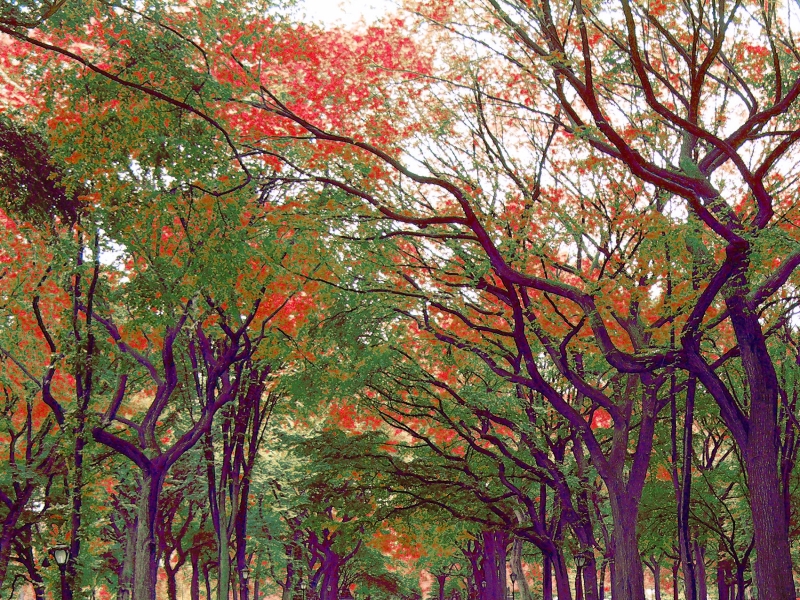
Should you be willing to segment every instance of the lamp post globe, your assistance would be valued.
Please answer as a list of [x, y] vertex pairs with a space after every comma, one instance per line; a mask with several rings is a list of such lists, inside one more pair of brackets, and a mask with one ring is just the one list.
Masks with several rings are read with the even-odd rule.
[[57, 565], [61, 568], [65, 567], [69, 558], [69, 546], [63, 544], [59, 544], [52, 547], [50, 551]]
[[582, 573], [583, 568], [587, 565], [588, 560], [587, 553], [581, 552], [575, 555], [574, 559], [577, 570], [575, 588], [576, 586], [576, 600], [584, 600]]
[[245, 582], [249, 581], [250, 571], [248, 567], [243, 567], [241, 571], [241, 577], [244, 582]]
[[60, 572], [61, 588], [61, 600], [71, 600], [71, 594], [66, 582], [66, 566], [70, 556], [69, 546], [63, 544], [59, 544], [54, 546], [49, 550], [59, 568]]

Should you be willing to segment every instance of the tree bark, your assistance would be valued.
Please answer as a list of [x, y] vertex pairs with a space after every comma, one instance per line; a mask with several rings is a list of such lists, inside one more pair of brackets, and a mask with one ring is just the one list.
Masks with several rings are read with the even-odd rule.
[[190, 600], [199, 600], [200, 588], [200, 576], [199, 555], [199, 551], [192, 551], [190, 555], [191, 557], [191, 566], [192, 570], [191, 574], [190, 595]]
[[543, 600], [553, 600], [553, 587], [552, 566], [552, 562], [549, 555], [545, 554], [543, 556], [543, 566], [542, 570], [543, 576]]
[[613, 520], [612, 545], [612, 554], [614, 569], [612, 580], [612, 600], [641, 600], [645, 597], [644, 572], [639, 550], [637, 534], [638, 506], [638, 497], [635, 499], [611, 493], [610, 497], [611, 511]]
[[[691, 492], [692, 445], [694, 413], [694, 404], [696, 389], [696, 378], [690, 377], [687, 387], [685, 408], [682, 432], [682, 458], [678, 452], [678, 431], [676, 399], [674, 390], [671, 397], [672, 419], [672, 478], [676, 499], [679, 549], [684, 578], [684, 594], [685, 600], [697, 600], [695, 564], [693, 557], [691, 534], [689, 526], [689, 515]], [[678, 469], [679, 459], [682, 464], [680, 473]]]
[[132, 600], [156, 600], [156, 590], [158, 566], [156, 552], [155, 528], [157, 513], [157, 503], [162, 487], [164, 474], [157, 472], [142, 473], [142, 479], [137, 506], [136, 535], [135, 547], [133, 562], [133, 577]]
[[553, 556], [552, 564], [555, 577], [557, 600], [572, 600], [572, 592], [569, 574], [563, 554], [560, 551]]
[[697, 576], [696, 583], [698, 600], [708, 600], [707, 587], [707, 578], [704, 558], [705, 550], [695, 541], [694, 546], [694, 550], [696, 567], [695, 571]]
[[[749, 306], [741, 291], [726, 298], [726, 303], [737, 340], [750, 394], [750, 410], [746, 444], [744, 448], [745, 469], [747, 473], [755, 543], [756, 560], [753, 568], [759, 599], [780, 600], [795, 600], [795, 595], [789, 539], [788, 516], [784, 510], [779, 463], [780, 453], [780, 433], [777, 421], [778, 393], [778, 380], [757, 315]], [[744, 275], [739, 275], [734, 282], [745, 288]]]
[[508, 542], [508, 533], [501, 530], [482, 531], [483, 559], [482, 563], [484, 579], [486, 583], [483, 600], [505, 600], [507, 595], [506, 572], [506, 557]]
[[510, 564], [512, 573], [516, 578], [516, 582], [511, 586], [514, 593], [518, 590], [520, 600], [533, 600], [529, 585], [525, 576], [522, 565], [522, 556], [524, 541], [522, 538], [517, 537], [513, 540]]
[[731, 595], [731, 590], [730, 581], [732, 578], [732, 569], [730, 563], [727, 561], [722, 560], [718, 562], [717, 569], [717, 588], [718, 600], [732, 600]]

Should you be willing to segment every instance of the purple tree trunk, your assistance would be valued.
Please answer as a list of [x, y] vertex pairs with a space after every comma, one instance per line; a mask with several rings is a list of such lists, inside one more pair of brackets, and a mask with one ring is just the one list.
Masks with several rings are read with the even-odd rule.
[[572, 600], [572, 592], [569, 573], [563, 553], [559, 549], [556, 554], [552, 556], [552, 564], [555, 578], [556, 592], [558, 600]]
[[486, 586], [481, 600], [505, 600], [507, 595], [506, 574], [506, 558], [508, 543], [508, 533], [500, 530], [482, 531], [482, 547], [483, 551], [482, 562], [482, 570]]
[[[778, 394], [779, 387], [775, 371], [758, 318], [758, 313], [752, 310], [742, 292], [737, 292], [725, 299], [740, 351], [742, 365], [746, 375], [750, 398], [750, 410], [746, 441], [742, 446], [748, 482], [757, 560], [753, 567], [759, 598], [774, 600], [795, 600], [795, 595], [789, 539], [788, 516], [784, 508], [779, 462], [780, 452], [780, 433], [777, 420]], [[743, 269], [733, 280], [743, 289], [747, 289]]]
[[552, 562], [548, 554], [543, 554], [543, 566], [542, 570], [543, 576], [543, 600], [553, 600], [553, 590], [552, 567]]
[[614, 567], [612, 579], [612, 599], [617, 600], [639, 600], [645, 598], [644, 577], [643, 567], [638, 547], [637, 531], [638, 509], [638, 498], [631, 498], [626, 495], [618, 495], [611, 492], [610, 497], [611, 510], [614, 526], [612, 537], [612, 555]]
[[705, 552], [695, 540], [694, 547], [694, 554], [695, 554], [697, 593], [698, 600], [708, 600], [707, 587], [707, 580], [704, 557]]

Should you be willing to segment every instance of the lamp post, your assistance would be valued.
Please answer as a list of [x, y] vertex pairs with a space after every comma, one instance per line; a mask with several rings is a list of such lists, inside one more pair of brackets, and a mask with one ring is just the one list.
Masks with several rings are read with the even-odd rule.
[[66, 566], [70, 555], [69, 550], [69, 546], [62, 544], [51, 547], [50, 551], [60, 571], [61, 589], [61, 600], [69, 600], [71, 596], [70, 596], [66, 580]]
[[578, 553], [574, 559], [577, 570], [575, 587], [576, 591], [576, 600], [583, 600], [583, 590], [582, 571], [587, 563], [587, 556], [583, 553]]
[[300, 582], [300, 586], [302, 594], [302, 600], [306, 600], [306, 594], [307, 584], [305, 580], [304, 580]]

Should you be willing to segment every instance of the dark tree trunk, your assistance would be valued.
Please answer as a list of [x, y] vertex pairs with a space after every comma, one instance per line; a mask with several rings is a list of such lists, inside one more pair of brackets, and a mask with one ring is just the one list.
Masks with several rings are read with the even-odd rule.
[[165, 570], [167, 578], [167, 592], [168, 600], [177, 600], [177, 584], [176, 577], [178, 569], [173, 569], [168, 563], [165, 559]]
[[747, 586], [746, 579], [746, 564], [742, 564], [737, 566], [736, 575], [736, 587], [735, 594], [736, 600], [745, 600], [745, 591]]
[[12, 549], [12, 544], [16, 529], [16, 523], [21, 513], [21, 509], [16, 504], [10, 513], [6, 517], [3, 522], [2, 532], [0, 534], [0, 583], [4, 582]]
[[212, 600], [212, 594], [211, 579], [209, 571], [209, 566], [207, 563], [203, 568], [204, 579], [206, 591], [206, 600]]
[[678, 561], [673, 563], [672, 571], [673, 581], [672, 579], [673, 596], [673, 600], [679, 600], [679, 577], [680, 565]]
[[247, 582], [242, 578], [241, 574], [248, 564], [247, 557], [247, 520], [249, 501], [249, 485], [250, 469], [246, 469], [244, 475], [241, 487], [239, 507], [236, 513], [235, 520], [236, 552], [236, 559], [238, 578], [240, 583], [239, 590], [241, 600], [249, 600], [249, 590]]
[[708, 600], [707, 589], [707, 578], [704, 557], [705, 552], [695, 540], [694, 547], [696, 569], [695, 569], [697, 577], [697, 592], [698, 600]]
[[597, 564], [593, 556], [589, 555], [586, 566], [582, 570], [583, 595], [585, 600], [598, 600], [598, 589]]
[[732, 590], [730, 584], [732, 577], [732, 569], [730, 563], [727, 561], [719, 561], [717, 568], [717, 588], [718, 600], [732, 600], [731, 595]]
[[[691, 493], [692, 453], [692, 448], [694, 404], [696, 389], [696, 381], [695, 377], [690, 377], [687, 387], [685, 408], [682, 432], [682, 458], [678, 452], [678, 445], [679, 431], [677, 419], [676, 400], [674, 390], [671, 397], [672, 419], [672, 479], [675, 490], [676, 499], [679, 549], [685, 584], [684, 591], [685, 600], [698, 600], [696, 585], [695, 567], [692, 550], [692, 543], [689, 525], [689, 514]], [[678, 469], [679, 460], [682, 465], [679, 473]]]
[[482, 531], [482, 546], [483, 552], [482, 567], [484, 579], [486, 585], [482, 600], [505, 600], [507, 595], [506, 574], [506, 557], [508, 542], [508, 535], [504, 530]]
[[133, 579], [132, 600], [156, 600], [156, 591], [158, 567], [156, 552], [157, 550], [155, 532], [158, 499], [162, 488], [164, 474], [156, 471], [152, 473], [143, 473], [137, 508], [135, 553], [133, 563]]
[[442, 573], [434, 575], [437, 582], [438, 590], [437, 589], [438, 595], [438, 600], [445, 600], [445, 587], [447, 578], [447, 574], [440, 574]]
[[653, 575], [654, 580], [654, 584], [655, 600], [661, 600], [661, 566], [659, 562], [652, 556], [648, 564], [650, 568]]
[[543, 600], [553, 600], [553, 587], [552, 566], [552, 562], [550, 556], [544, 553], [543, 558]]
[[190, 555], [191, 559], [191, 569], [190, 600], [199, 600], [200, 592], [200, 574], [199, 555], [199, 551], [192, 551]]
[[[725, 298], [738, 344], [750, 394], [750, 410], [746, 443], [743, 452], [748, 482], [757, 560], [753, 567], [759, 600], [794, 600], [795, 595], [789, 540], [788, 516], [784, 509], [779, 463], [780, 449], [780, 433], [777, 421], [778, 393], [778, 381], [758, 319], [758, 314], [751, 310], [742, 294], [738, 293]], [[746, 289], [744, 275], [740, 273], [734, 282]]]
[[564, 558], [563, 553], [559, 550], [552, 558], [553, 571], [555, 576], [556, 592], [558, 600], [572, 600], [572, 591], [570, 583], [569, 573]]
[[614, 569], [612, 579], [612, 600], [640, 600], [645, 597], [644, 578], [644, 572], [638, 546], [637, 530], [638, 510], [638, 498], [631, 498], [626, 495], [612, 493], [610, 497], [611, 510], [614, 526], [612, 537], [612, 554]]

